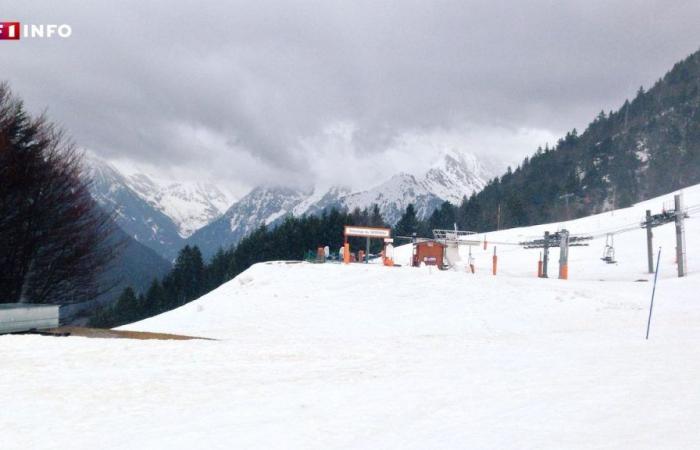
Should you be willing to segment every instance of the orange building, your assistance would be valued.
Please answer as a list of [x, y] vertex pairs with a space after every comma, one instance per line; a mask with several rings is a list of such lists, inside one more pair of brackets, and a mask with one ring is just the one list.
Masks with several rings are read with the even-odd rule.
[[429, 240], [426, 241], [415, 243], [413, 247], [413, 266], [418, 268], [421, 264], [430, 265], [434, 265], [442, 269], [444, 255], [445, 245], [435, 241]]

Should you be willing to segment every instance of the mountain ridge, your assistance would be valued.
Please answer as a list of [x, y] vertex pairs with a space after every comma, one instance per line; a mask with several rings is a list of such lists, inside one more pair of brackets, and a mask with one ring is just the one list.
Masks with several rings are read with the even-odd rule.
[[227, 248], [261, 225], [273, 226], [289, 214], [296, 216], [317, 214], [330, 208], [353, 210], [367, 208], [377, 204], [384, 219], [391, 225], [397, 222], [409, 204], [414, 204], [419, 218], [426, 218], [444, 201], [456, 202], [484, 187], [491, 174], [475, 156], [452, 149], [441, 153], [440, 158], [422, 174], [418, 175], [400, 172], [370, 189], [355, 191], [343, 186], [334, 186], [321, 190], [317, 189], [307, 190], [275, 186], [259, 186], [235, 203], [219, 218], [195, 232], [187, 241], [189, 245], [197, 245], [206, 257], [211, 257], [220, 247]]

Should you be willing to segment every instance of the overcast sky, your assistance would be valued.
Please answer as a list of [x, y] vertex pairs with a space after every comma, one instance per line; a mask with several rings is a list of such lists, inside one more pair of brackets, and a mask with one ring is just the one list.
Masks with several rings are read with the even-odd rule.
[[4, 0], [1, 20], [72, 25], [73, 35], [67, 39], [0, 41], [0, 78], [7, 79], [33, 112], [47, 108], [50, 117], [66, 127], [78, 144], [122, 165], [136, 165], [162, 175], [213, 181], [226, 185], [238, 195], [260, 183], [304, 184], [345, 181], [359, 188], [388, 173], [417, 170], [445, 147], [515, 162], [574, 127], [582, 131], [600, 109], [616, 109], [642, 85], [649, 86], [679, 60], [700, 48], [700, 2], [696, 0], [516, 1], [270, 1], [11, 1]]

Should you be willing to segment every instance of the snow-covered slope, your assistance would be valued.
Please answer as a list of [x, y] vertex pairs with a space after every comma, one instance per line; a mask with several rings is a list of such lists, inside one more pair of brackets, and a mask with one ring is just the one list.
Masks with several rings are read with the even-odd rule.
[[[696, 424], [700, 416], [698, 340], [700, 336], [700, 310], [696, 294], [700, 288], [700, 223], [697, 219], [700, 185], [684, 191], [692, 216], [687, 222], [689, 277], [675, 278], [673, 224], [654, 229], [654, 244], [663, 248], [650, 340], [644, 340], [651, 288], [646, 268], [644, 231], [629, 231], [615, 236], [619, 264], [607, 266], [600, 259], [606, 231], [627, 229], [642, 219], [646, 207], [658, 213], [670, 195], [631, 208], [569, 222], [567, 229], [596, 236], [589, 247], [571, 248], [570, 281], [534, 278], [538, 251], [507, 245], [565, 224], [506, 230], [487, 235], [488, 249], [474, 248], [477, 274], [423, 268], [274, 262], [255, 265], [230, 282], [188, 305], [124, 328], [190, 334], [220, 339], [216, 341], [129, 341], [29, 336], [0, 336], [4, 362], [0, 392], [8, 392], [0, 416], [4, 448], [52, 447], [91, 448], [379, 448], [423, 449], [499, 448], [639, 448], [700, 448]], [[500, 273], [490, 274], [491, 254], [497, 240]], [[79, 423], [80, 439], [75, 440], [75, 425]]]
[[142, 173], [131, 174], [127, 179], [130, 187], [140, 196], [155, 208], [162, 212], [173, 220], [177, 226], [181, 237], [187, 238], [195, 231], [222, 215], [233, 203], [234, 197], [223, 189], [211, 183], [199, 182], [178, 182], [151, 177]]

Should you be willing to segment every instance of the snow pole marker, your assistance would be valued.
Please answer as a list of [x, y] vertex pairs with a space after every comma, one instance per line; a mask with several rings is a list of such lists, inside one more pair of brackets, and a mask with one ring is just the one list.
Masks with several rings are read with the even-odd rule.
[[661, 247], [659, 247], [657, 258], [655, 274], [653, 287], [650, 305], [648, 320], [647, 326], [646, 335], [645, 339], [648, 340], [652, 315], [654, 300], [656, 286], [659, 268], [660, 256], [661, 251]]
[[497, 261], [496, 246], [494, 246], [494, 248], [492, 260], [492, 273], [495, 277], [497, 273]]

